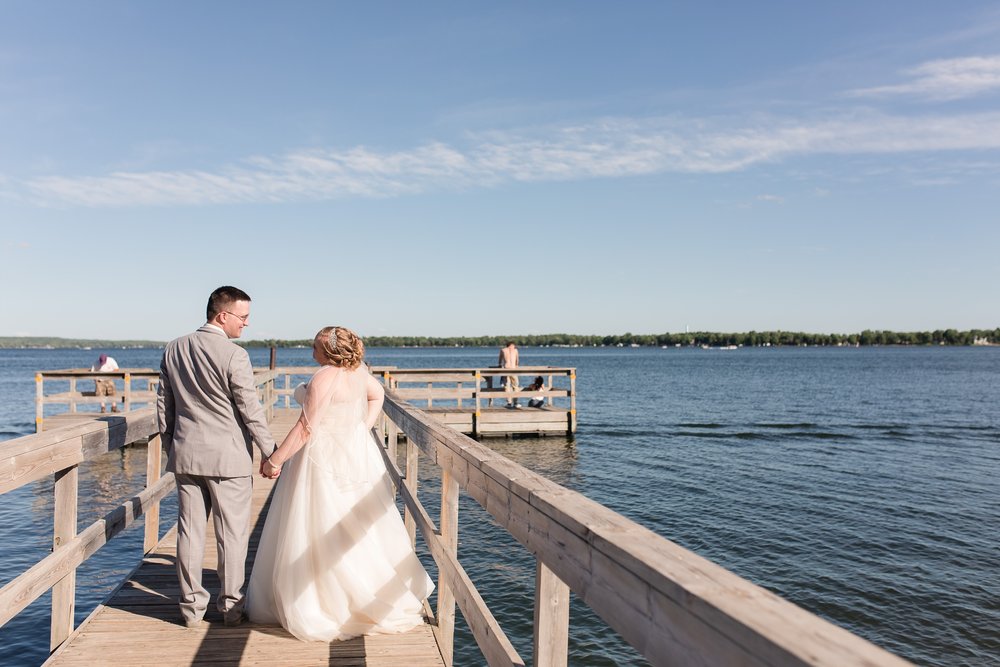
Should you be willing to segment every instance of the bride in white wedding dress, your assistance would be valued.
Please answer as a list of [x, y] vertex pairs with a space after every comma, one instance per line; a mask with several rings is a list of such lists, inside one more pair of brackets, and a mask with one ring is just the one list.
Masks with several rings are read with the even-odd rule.
[[434, 588], [414, 552], [395, 504], [393, 486], [370, 432], [383, 406], [384, 390], [362, 364], [364, 344], [352, 331], [342, 327], [326, 327], [315, 336], [313, 356], [321, 366], [303, 392], [296, 391], [296, 398], [304, 405], [300, 418], [279, 447], [261, 467], [266, 477], [280, 472], [254, 564], [247, 593], [247, 613], [251, 622], [281, 625], [300, 640], [341, 640], [365, 634], [404, 632], [423, 622], [423, 601]]

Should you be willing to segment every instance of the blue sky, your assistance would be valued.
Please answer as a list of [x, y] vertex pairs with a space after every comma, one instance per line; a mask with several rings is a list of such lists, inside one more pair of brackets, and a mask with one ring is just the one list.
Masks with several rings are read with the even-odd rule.
[[262, 3], [258, 2], [0, 2], [0, 335], [170, 339], [201, 324], [206, 295], [219, 284], [236, 284], [255, 298], [247, 338], [306, 338], [327, 323], [347, 325], [366, 335], [447, 335], [782, 330], [825, 332], [991, 328], [1000, 325], [994, 288], [1000, 280], [1000, 6], [984, 2], [695, 3], [619, 2]]

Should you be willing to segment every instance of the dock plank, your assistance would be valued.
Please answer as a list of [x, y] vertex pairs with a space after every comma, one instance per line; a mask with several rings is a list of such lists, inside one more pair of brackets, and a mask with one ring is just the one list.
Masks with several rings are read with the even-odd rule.
[[[444, 663], [431, 627], [425, 624], [406, 633], [360, 637], [344, 642], [301, 642], [281, 628], [248, 623], [232, 628], [224, 625], [220, 614], [210, 605], [205, 626], [190, 630], [182, 624], [177, 604], [179, 592], [175, 568], [176, 528], [169, 531], [116, 592], [93, 612], [44, 665], [52, 667], [107, 665], [117, 667], [196, 665], [266, 665], [273, 667], [320, 665], [342, 667], [443, 667]], [[274, 482], [254, 477], [252, 528], [247, 572], [251, 569]], [[206, 541], [204, 583], [210, 591], [218, 591], [214, 537], [211, 533], [213, 522], [208, 521], [210, 536]], [[270, 426], [279, 443], [294, 423], [299, 410], [277, 409]]]

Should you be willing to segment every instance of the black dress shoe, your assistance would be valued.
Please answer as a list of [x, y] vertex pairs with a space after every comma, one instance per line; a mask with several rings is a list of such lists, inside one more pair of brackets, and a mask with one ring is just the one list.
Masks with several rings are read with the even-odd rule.
[[242, 611], [237, 614], [228, 615], [224, 617], [224, 622], [225, 626], [229, 627], [233, 627], [238, 626], [244, 623], [247, 619], [246, 613]]

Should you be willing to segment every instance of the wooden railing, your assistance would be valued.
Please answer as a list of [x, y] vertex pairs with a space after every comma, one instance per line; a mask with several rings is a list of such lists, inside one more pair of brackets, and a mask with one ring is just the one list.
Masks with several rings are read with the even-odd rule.
[[[124, 411], [129, 411], [138, 405], [148, 405], [154, 403], [158, 381], [158, 371], [145, 369], [120, 369], [116, 371], [101, 372], [73, 369], [36, 372], [36, 387], [35, 410], [36, 433], [43, 430], [45, 406], [55, 404], [68, 405], [68, 413], [78, 413], [78, 406], [108, 403], [117, 408], [120, 402]], [[116, 394], [109, 396], [98, 396], [95, 391], [82, 389], [97, 380], [110, 380], [115, 382]], [[45, 380], [51, 382], [68, 382], [69, 391], [45, 394]], [[145, 386], [133, 387], [135, 381], [145, 382]]]
[[[501, 405], [516, 399], [524, 406], [530, 398], [542, 397], [550, 408], [555, 407], [555, 401], [560, 400], [565, 413], [559, 413], [566, 433], [575, 433], [577, 424], [576, 368], [539, 366], [512, 369], [484, 368], [459, 369], [451, 368], [424, 369], [378, 368], [372, 369], [373, 374], [382, 377], [385, 385], [406, 401], [429, 410], [435, 409], [464, 408], [467, 402], [472, 413], [471, 432], [474, 436], [489, 435], [490, 425], [481, 423], [482, 410], [492, 406], [495, 400]], [[543, 377], [543, 388], [529, 392], [508, 393], [501, 386], [501, 377], [518, 376], [522, 391], [537, 377]]]
[[[508, 432], [501, 421], [483, 422], [481, 410], [492, 406], [495, 400], [501, 405], [516, 397], [525, 406], [529, 398], [542, 397], [549, 408], [558, 408], [558, 412], [543, 414], [527, 413], [521, 415], [521, 419], [536, 422], [533, 426], [550, 433], [575, 433], [577, 424], [577, 412], [576, 369], [565, 367], [521, 367], [514, 369], [484, 368], [436, 368], [408, 369], [389, 366], [372, 366], [369, 371], [399, 396], [416, 406], [432, 410], [464, 409], [469, 414], [451, 424], [474, 436]], [[314, 366], [276, 367], [274, 394], [284, 407], [294, 407], [292, 396], [297, 383], [308, 380], [318, 367]], [[543, 377], [543, 387], [536, 391], [507, 394], [501, 386], [500, 378], [509, 375], [517, 375], [522, 389], [528, 386], [537, 376]]]
[[[144, 553], [148, 553], [159, 541], [159, 502], [174, 489], [173, 474], [161, 475], [162, 450], [154, 407], [118, 414], [94, 415], [94, 420], [0, 443], [0, 495], [49, 476], [54, 475], [54, 520], [52, 553], [0, 588], [0, 627], [51, 588], [53, 592], [50, 643], [52, 651], [73, 632], [76, 582], [76, 568], [114, 537], [145, 515]], [[146, 488], [138, 494], [123, 500], [116, 508], [81, 532], [77, 533], [79, 465], [130, 444], [147, 441]], [[273, 415], [275, 370], [255, 371], [255, 381], [269, 421]]]
[[[68, 370], [38, 371], [35, 376], [36, 386], [35, 411], [36, 432], [43, 431], [45, 405], [67, 405], [69, 414], [78, 413], [78, 406], [103, 403], [122, 404], [123, 411], [127, 412], [139, 405], [151, 405], [155, 403], [157, 387], [159, 383], [159, 372], [151, 369], [123, 369], [107, 372], [94, 372], [85, 370], [67, 369]], [[278, 371], [271, 370], [255, 370], [254, 375], [262, 401], [269, 411], [277, 402], [278, 393], [273, 381], [278, 375]], [[80, 381], [86, 384], [98, 380], [120, 381], [122, 387], [113, 396], [99, 396], [93, 391], [80, 390]], [[69, 391], [45, 394], [45, 380], [52, 382], [69, 382]], [[145, 387], [133, 387], [135, 381], [145, 382]], [[311, 367], [310, 374], [316, 369]], [[272, 412], [268, 412], [269, 420]]]
[[277, 401], [281, 403], [284, 408], [296, 407], [292, 400], [295, 387], [299, 381], [307, 381], [320, 367], [313, 364], [313, 366], [291, 366], [281, 367], [274, 369], [275, 375], [273, 391]]
[[[120, 415], [105, 415], [100, 419], [0, 443], [0, 495], [50, 475], [55, 475], [53, 552], [0, 589], [0, 625], [3, 625], [49, 589], [53, 590], [50, 645], [53, 650], [66, 639], [73, 630], [76, 581], [76, 568], [116, 535], [131, 525], [141, 514], [146, 516], [144, 550], [149, 551], [159, 540], [159, 501], [174, 488], [172, 475], [161, 476], [161, 448], [154, 407]], [[79, 464], [130, 444], [147, 440], [146, 488], [139, 494], [125, 500], [116, 508], [77, 534]]]
[[[909, 663], [700, 557], [607, 508], [522, 467], [472, 439], [442, 425], [389, 390], [386, 397], [383, 421], [374, 433], [405, 506], [405, 521], [412, 538], [419, 527], [439, 570], [436, 636], [447, 664], [451, 665], [456, 602], [489, 666], [524, 664], [457, 559], [459, 490], [464, 490], [536, 558], [534, 614], [534, 665], [538, 667], [567, 666], [570, 589], [653, 665], [804, 665], [838, 667], [902, 666]], [[417, 496], [417, 467], [420, 454], [441, 469], [441, 526], [435, 526]], [[406, 435], [405, 475], [396, 466], [400, 430]]]

